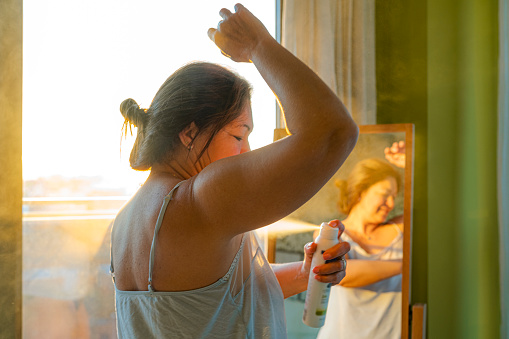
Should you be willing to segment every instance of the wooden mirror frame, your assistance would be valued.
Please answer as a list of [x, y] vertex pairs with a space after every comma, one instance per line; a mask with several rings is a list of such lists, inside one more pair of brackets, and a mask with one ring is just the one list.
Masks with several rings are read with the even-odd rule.
[[411, 256], [413, 208], [413, 180], [414, 148], [414, 124], [387, 124], [385, 125], [363, 125], [359, 126], [360, 134], [387, 133], [405, 132], [405, 151], [404, 188], [404, 202], [403, 211], [404, 227], [402, 280], [402, 323], [401, 338], [409, 338], [410, 315], [411, 279]]
[[[405, 133], [405, 151], [404, 188], [403, 217], [404, 227], [402, 271], [402, 303], [401, 307], [402, 321], [401, 338], [409, 338], [410, 316], [411, 278], [411, 255], [413, 207], [413, 175], [414, 153], [414, 124], [385, 124], [383, 125], [359, 125], [360, 134]], [[274, 263], [276, 254], [276, 245], [278, 234], [276, 223], [268, 226], [267, 253], [267, 258], [270, 263]], [[283, 129], [275, 129], [274, 139], [277, 140], [285, 136], [287, 132]]]

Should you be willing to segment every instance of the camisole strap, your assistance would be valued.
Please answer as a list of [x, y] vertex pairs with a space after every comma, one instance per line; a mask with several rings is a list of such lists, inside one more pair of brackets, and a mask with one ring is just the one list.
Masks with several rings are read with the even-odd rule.
[[165, 212], [169, 203], [172, 198], [174, 192], [180, 185], [184, 181], [181, 181], [175, 185], [175, 187], [171, 190], [169, 194], [164, 197], [163, 205], [162, 205], [156, 224], [154, 232], [153, 240], [151, 246], [150, 253], [149, 266], [148, 289], [149, 293], [153, 293], [154, 291], [152, 287], [152, 281], [153, 267], [155, 255], [155, 247], [156, 237], [161, 227]]
[[110, 274], [114, 284], [115, 282], [115, 276], [113, 264], [113, 253], [112, 249], [113, 243], [113, 222], [112, 222], [109, 227], [110, 227]]

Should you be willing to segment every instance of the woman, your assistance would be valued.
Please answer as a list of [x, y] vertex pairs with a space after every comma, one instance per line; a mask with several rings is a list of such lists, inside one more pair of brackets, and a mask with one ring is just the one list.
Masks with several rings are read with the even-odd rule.
[[[347, 255], [347, 273], [345, 279], [332, 289], [325, 323], [319, 333], [318, 338], [367, 338], [371, 339], [382, 338], [401, 338], [401, 291], [403, 243], [403, 225], [401, 216], [387, 221], [388, 214], [394, 209], [394, 201], [401, 184], [400, 173], [386, 161], [379, 159], [366, 159], [358, 163], [345, 181], [337, 182], [341, 192], [338, 204], [339, 210], [347, 216], [342, 222], [345, 228], [340, 240], [349, 241], [351, 249]], [[405, 164], [401, 159], [401, 148], [395, 144], [386, 150], [386, 157], [393, 163]], [[396, 152], [390, 151], [396, 148]]]
[[[306, 290], [311, 258], [316, 244], [307, 245], [305, 261], [272, 267], [267, 263], [252, 231], [282, 218], [300, 206], [320, 189], [344, 161], [356, 143], [358, 129], [341, 102], [316, 75], [272, 38], [260, 21], [239, 3], [232, 14], [227, 8], [220, 11], [222, 20], [216, 29], [210, 29], [208, 34], [225, 55], [238, 62], [252, 62], [277, 96], [286, 114], [287, 125], [292, 136], [252, 152], [247, 139], [253, 128], [248, 83], [221, 67], [205, 63], [190, 64], [176, 71], [160, 88], [148, 110], [142, 110], [131, 98], [121, 105], [122, 114], [139, 129], [130, 160], [133, 169], [151, 170], [148, 179], [116, 217], [112, 232], [112, 266], [116, 290], [117, 329], [119, 337], [225, 338], [286, 338], [283, 298]], [[344, 277], [344, 265], [340, 261], [323, 265], [316, 277], [319, 281], [337, 283]], [[323, 256], [336, 258], [345, 254], [350, 246], [343, 242], [325, 252]], [[335, 220], [331, 225], [340, 227]]]

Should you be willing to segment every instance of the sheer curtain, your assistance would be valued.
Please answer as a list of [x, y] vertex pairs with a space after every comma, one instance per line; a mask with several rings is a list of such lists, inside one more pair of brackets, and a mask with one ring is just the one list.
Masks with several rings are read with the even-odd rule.
[[375, 0], [282, 0], [282, 45], [302, 60], [322, 78], [341, 99], [355, 120], [359, 124], [376, 124], [375, 40]]
[[501, 327], [501, 338], [509, 338], [509, 291], [507, 287], [509, 284], [509, 22], [509, 0], [499, 0], [499, 97], [498, 134], [498, 188], [499, 186], [498, 198], [500, 245], [500, 277], [501, 311], [502, 318]]

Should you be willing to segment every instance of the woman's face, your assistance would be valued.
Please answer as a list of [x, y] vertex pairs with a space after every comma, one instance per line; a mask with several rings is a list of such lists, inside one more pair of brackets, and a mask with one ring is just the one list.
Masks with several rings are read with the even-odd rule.
[[200, 160], [204, 159], [207, 163], [211, 163], [220, 159], [250, 151], [250, 147], [248, 138], [253, 129], [253, 121], [252, 117], [251, 106], [247, 104], [238, 118], [227, 125], [216, 134], [212, 140], [208, 148]]
[[355, 209], [362, 214], [367, 222], [379, 224], [385, 222], [389, 213], [394, 209], [394, 202], [397, 191], [397, 184], [396, 179], [392, 177], [387, 178], [378, 182], [371, 186], [361, 194], [360, 200]]

